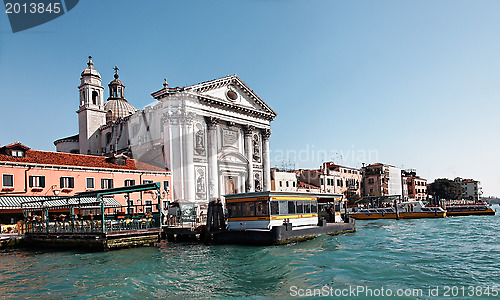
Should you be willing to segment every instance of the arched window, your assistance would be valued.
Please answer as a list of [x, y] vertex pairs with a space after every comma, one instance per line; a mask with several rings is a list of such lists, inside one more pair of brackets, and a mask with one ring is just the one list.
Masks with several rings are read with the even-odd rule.
[[109, 144], [111, 142], [111, 138], [112, 136], [110, 132], [109, 131], [106, 135], [106, 144]]
[[97, 91], [93, 91], [92, 94], [92, 100], [94, 105], [98, 105], [98, 101], [99, 95]]

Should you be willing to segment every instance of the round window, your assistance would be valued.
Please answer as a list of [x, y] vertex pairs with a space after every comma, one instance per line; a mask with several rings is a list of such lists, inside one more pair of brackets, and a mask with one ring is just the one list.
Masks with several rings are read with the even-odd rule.
[[230, 89], [229, 88], [226, 92], [226, 96], [229, 100], [234, 101], [236, 101], [238, 98], [238, 94], [234, 91]]

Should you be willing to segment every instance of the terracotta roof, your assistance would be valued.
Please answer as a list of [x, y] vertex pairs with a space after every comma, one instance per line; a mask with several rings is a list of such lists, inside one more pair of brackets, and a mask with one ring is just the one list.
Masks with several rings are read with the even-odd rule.
[[298, 181], [297, 186], [297, 188], [304, 188], [315, 189], [319, 189], [320, 187], [307, 183], [300, 181]]
[[118, 165], [111, 162], [108, 157], [65, 153], [34, 150], [27, 150], [24, 157], [14, 157], [1, 153], [0, 154], [0, 161], [16, 162], [23, 163], [28, 163], [44, 165], [73, 166], [97, 168], [119, 169], [130, 170], [165, 172], [167, 170], [132, 159], [126, 159], [125, 165]]
[[26, 146], [19, 142], [15, 142], [10, 144], [9, 144], [2, 147], [3, 148], [7, 149], [20, 148], [25, 150], [29, 150], [30, 148]]

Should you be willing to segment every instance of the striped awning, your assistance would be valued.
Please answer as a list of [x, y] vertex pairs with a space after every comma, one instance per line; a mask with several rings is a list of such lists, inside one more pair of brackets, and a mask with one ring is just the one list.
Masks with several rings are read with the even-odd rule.
[[[53, 196], [55, 197], [43, 196], [0, 196], [0, 209], [22, 209], [53, 208], [58, 208], [81, 205], [83, 207], [100, 205], [100, 201], [98, 201], [96, 197], [61, 197]], [[111, 197], [104, 197], [105, 207], [118, 207], [122, 205], [115, 199]]]

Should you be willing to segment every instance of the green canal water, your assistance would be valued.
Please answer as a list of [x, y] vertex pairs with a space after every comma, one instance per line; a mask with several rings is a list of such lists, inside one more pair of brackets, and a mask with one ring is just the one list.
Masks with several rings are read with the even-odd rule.
[[38, 298], [49, 299], [72, 298], [188, 298], [292, 298], [296, 295], [314, 293], [341, 298], [364, 299], [376, 294], [385, 299], [391, 290], [391, 298], [420, 299], [475, 299], [479, 297], [498, 299], [500, 291], [500, 215], [490, 216], [474, 216], [439, 219], [357, 221], [357, 232], [338, 236], [325, 236], [306, 242], [284, 246], [258, 247], [234, 246], [208, 246], [197, 244], [169, 244], [163, 250], [154, 247], [129, 249], [99, 253], [10, 250], [0, 253], [0, 298]]

